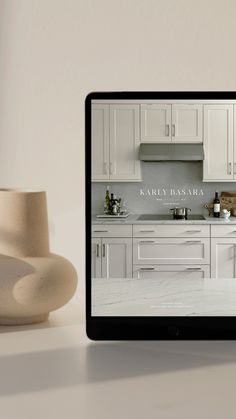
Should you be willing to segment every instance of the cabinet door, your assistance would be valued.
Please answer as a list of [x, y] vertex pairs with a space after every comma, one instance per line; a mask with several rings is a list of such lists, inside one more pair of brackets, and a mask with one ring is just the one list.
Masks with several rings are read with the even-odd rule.
[[172, 105], [172, 142], [189, 143], [197, 142], [198, 143], [203, 142], [203, 134], [202, 109], [202, 105], [188, 104], [184, 104], [182, 105]]
[[159, 104], [152, 104], [148, 105], [144, 104], [141, 107], [141, 141], [150, 143], [151, 142], [171, 142], [171, 105]]
[[210, 264], [210, 239], [206, 238], [196, 239], [182, 238], [184, 239], [174, 238], [168, 238], [150, 239], [147, 238], [143, 239], [133, 239], [133, 263], [136, 264], [204, 264]]
[[199, 266], [191, 265], [167, 265], [169, 266], [163, 265], [159, 266], [155, 265], [142, 266], [138, 265], [134, 265], [133, 270], [133, 277], [140, 279], [149, 279], [153, 278], [160, 279], [177, 279], [192, 278], [196, 279], [209, 278], [210, 276], [210, 272], [209, 265], [197, 265]]
[[205, 157], [203, 165], [203, 180], [208, 181], [226, 181], [233, 180], [233, 105], [213, 105], [204, 105], [204, 151]]
[[101, 249], [101, 239], [92, 238], [92, 255], [91, 259], [92, 267], [91, 272], [92, 270], [92, 278], [101, 278], [102, 276], [102, 268]]
[[216, 278], [236, 278], [236, 239], [224, 238], [215, 238], [211, 240], [211, 277]]
[[132, 277], [132, 238], [111, 238], [109, 239], [102, 239], [102, 277], [107, 278], [125, 278]]
[[92, 106], [92, 129], [91, 133], [92, 137], [92, 180], [98, 181], [107, 180], [109, 179], [109, 105], [98, 104]]
[[140, 161], [138, 157], [140, 141], [139, 114], [139, 105], [124, 105], [110, 105], [110, 181], [141, 181], [140, 165]]

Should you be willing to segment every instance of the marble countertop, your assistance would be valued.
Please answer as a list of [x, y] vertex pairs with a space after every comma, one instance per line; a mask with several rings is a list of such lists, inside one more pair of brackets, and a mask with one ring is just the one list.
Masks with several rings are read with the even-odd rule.
[[132, 214], [125, 218], [116, 218], [112, 219], [106, 218], [105, 219], [97, 218], [95, 214], [92, 217], [92, 224], [96, 225], [109, 224], [119, 224], [117, 225], [123, 224], [128, 225], [132, 224], [153, 225], [157, 224], [158, 225], [165, 225], [186, 224], [199, 225], [203, 224], [207, 225], [216, 224], [214, 225], [231, 224], [236, 224], [236, 217], [231, 217], [227, 220], [221, 218], [217, 219], [212, 217], [206, 217], [202, 220], [176, 220], [172, 219], [168, 220], [150, 220], [146, 221], [142, 220], [138, 220], [138, 217], [142, 214]]
[[199, 316], [236, 316], [236, 279], [195, 279], [191, 278], [187, 279], [141, 279], [107, 279], [97, 278], [92, 280], [92, 314], [95, 316]]

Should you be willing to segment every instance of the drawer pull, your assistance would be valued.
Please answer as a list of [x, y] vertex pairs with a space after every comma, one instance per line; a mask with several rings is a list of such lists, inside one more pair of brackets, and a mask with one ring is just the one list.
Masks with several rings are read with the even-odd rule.
[[140, 268], [139, 271], [152, 271], [156, 269], [154, 267], [150, 267], [148, 268]]
[[201, 240], [193, 240], [195, 241], [191, 240], [192, 241], [188, 240], [187, 239], [186, 243], [201, 243]]
[[156, 231], [154, 230], [140, 230], [140, 232], [145, 233], [151, 233]]
[[138, 242], [142, 243], [156, 243], [156, 241], [152, 240], [142, 240]]
[[106, 233], [109, 231], [107, 230], [94, 230], [95, 233]]
[[201, 230], [188, 230], [185, 232], [190, 233], [195, 233], [199, 232], [200, 234]]
[[197, 271], [201, 270], [201, 267], [188, 267], [190, 268], [186, 268], [186, 270], [191, 271]]

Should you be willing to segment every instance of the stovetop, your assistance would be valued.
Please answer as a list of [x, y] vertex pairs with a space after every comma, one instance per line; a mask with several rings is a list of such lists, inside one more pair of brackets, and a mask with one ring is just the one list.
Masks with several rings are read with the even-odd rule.
[[[149, 221], [154, 220], [152, 221], [165, 220], [171, 220], [180, 221], [184, 221], [184, 219], [179, 219], [175, 220], [173, 217], [173, 215], [167, 214], [143, 214], [138, 217], [139, 222], [140, 221]], [[187, 220], [204, 220], [205, 218], [200, 214], [190, 214], [192, 215], [188, 215]]]

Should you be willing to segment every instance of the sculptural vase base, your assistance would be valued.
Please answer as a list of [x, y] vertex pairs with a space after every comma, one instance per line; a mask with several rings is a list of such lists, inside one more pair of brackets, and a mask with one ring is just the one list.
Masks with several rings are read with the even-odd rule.
[[5, 326], [9, 325], [9, 326], [27, 325], [39, 323], [47, 321], [49, 316], [49, 313], [45, 313], [47, 314], [35, 315], [37, 316], [21, 317], [16, 317], [18, 318], [10, 317], [0, 317], [0, 326]]

